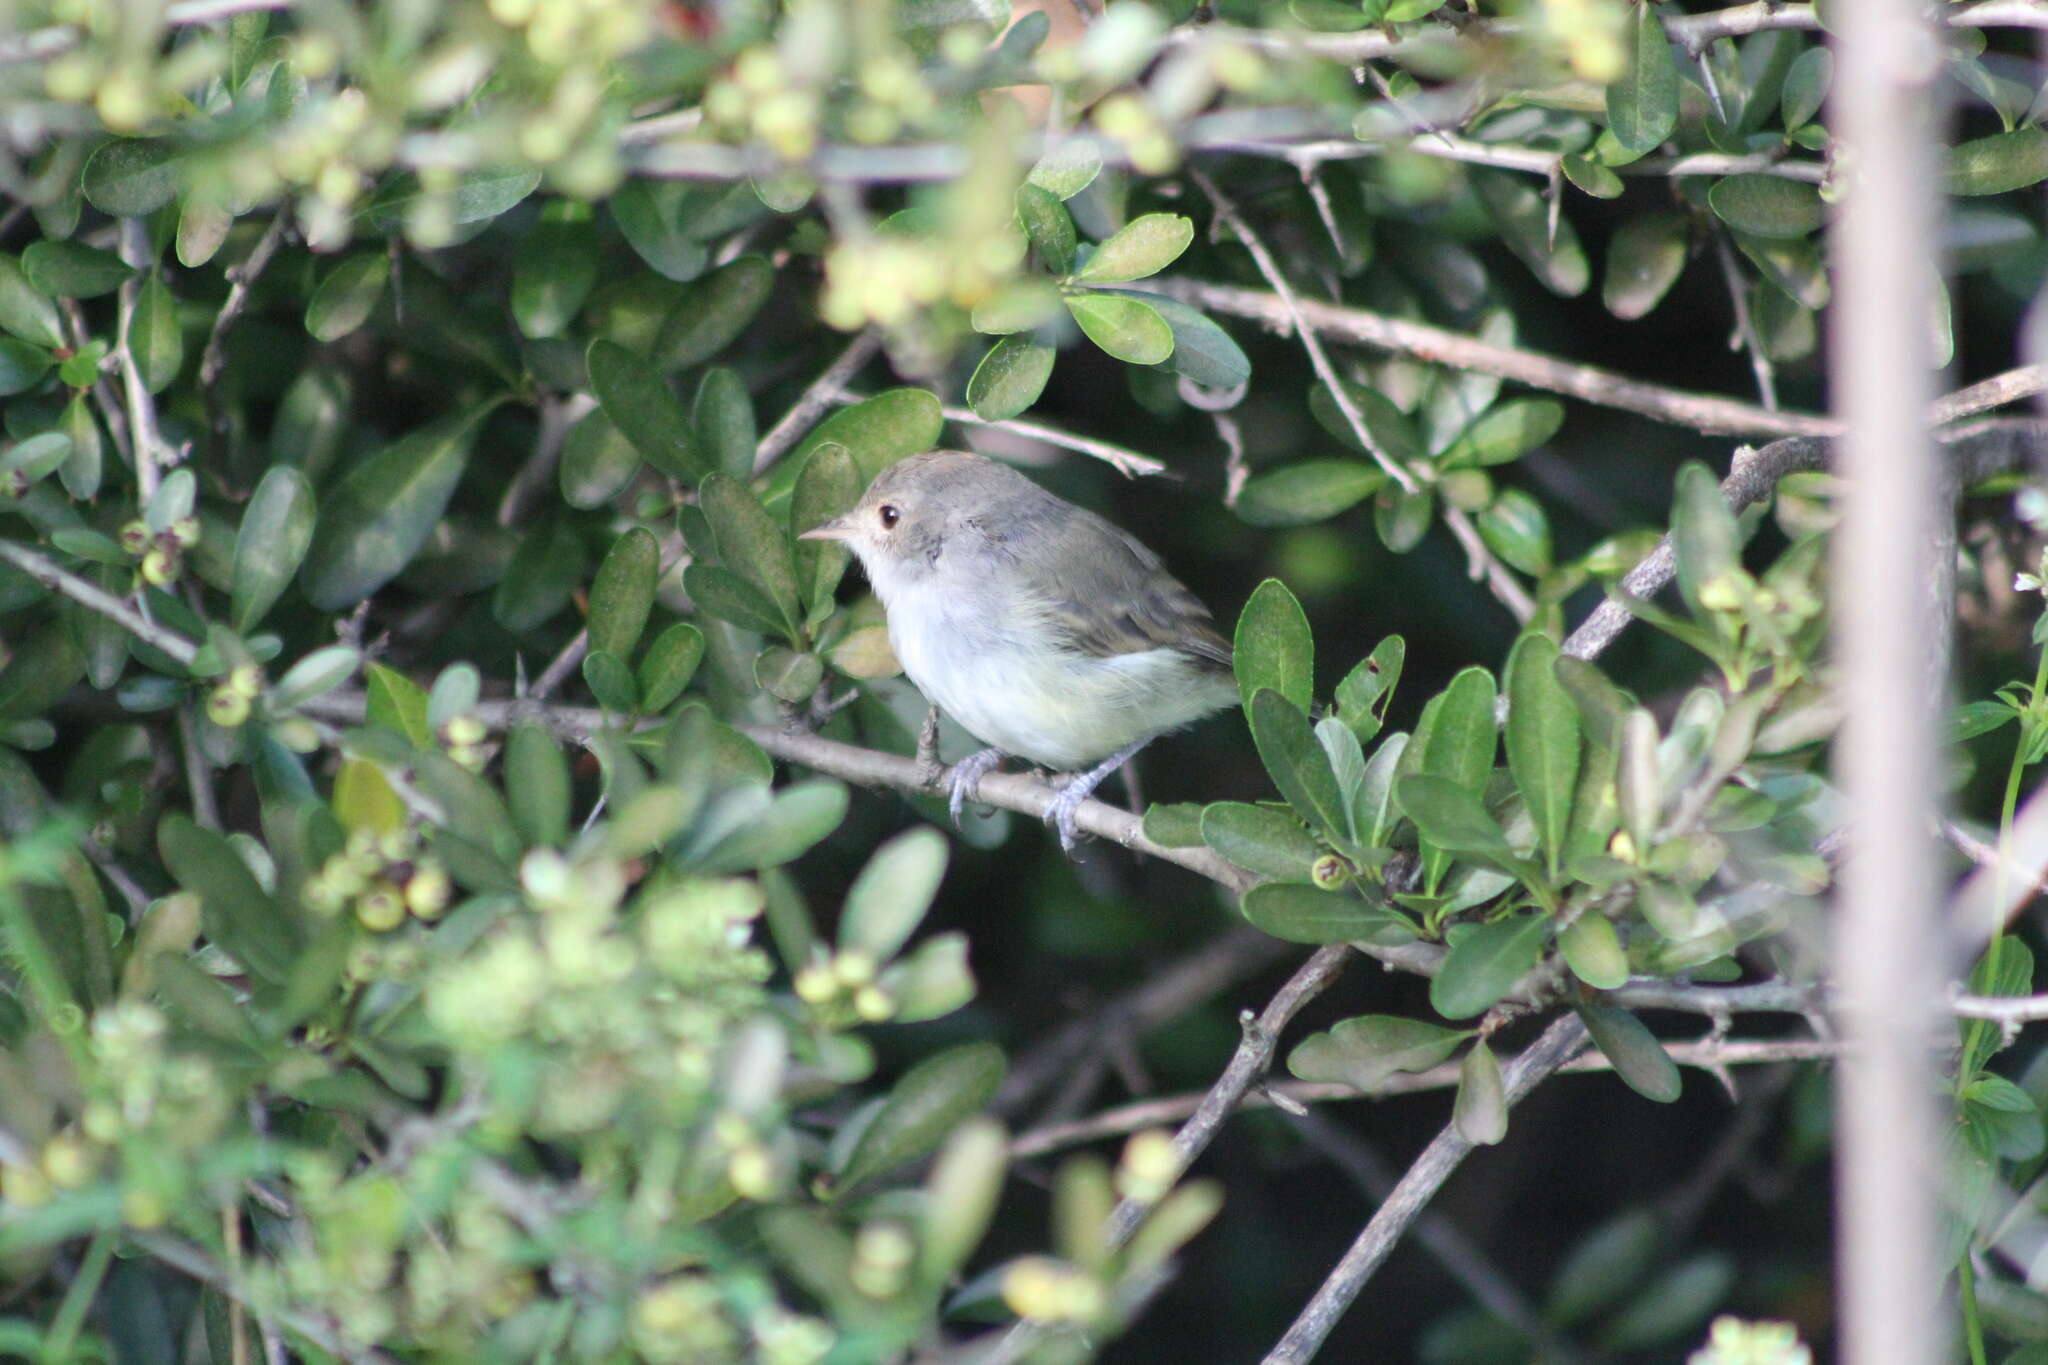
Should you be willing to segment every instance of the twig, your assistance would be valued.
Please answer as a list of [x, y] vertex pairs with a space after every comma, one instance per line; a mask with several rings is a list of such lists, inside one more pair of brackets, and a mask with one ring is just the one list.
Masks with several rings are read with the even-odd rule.
[[1206, 174], [1190, 167], [1190, 176], [1209, 200], [1219, 221], [1233, 230], [1249, 252], [1257, 269], [1274, 291], [1271, 297], [1288, 317], [1315, 370], [1363, 448], [1404, 491], [1413, 494], [1420, 490], [1414, 476], [1385, 451], [1370, 430], [1323, 348], [1315, 328], [1307, 322], [1304, 310], [1266, 246], [1235, 206]]
[[1947, 394], [1934, 402], [1931, 420], [1938, 425], [1945, 425], [1976, 414], [1998, 408], [2048, 391], [2048, 365], [2032, 364], [2004, 372]]
[[[1416, 1218], [1413, 1229], [1417, 1241], [1493, 1316], [1519, 1330], [1539, 1348], [1540, 1359], [1571, 1364], [1584, 1356], [1534, 1310], [1512, 1281], [1446, 1215], [1434, 1210], [1424, 1210]], [[1388, 1198], [1398, 1180], [1383, 1157], [1367, 1142], [1319, 1113], [1307, 1112], [1292, 1118], [1297, 1131], [1375, 1202]]]
[[[1244, 1036], [1226, 1068], [1173, 1139], [1176, 1180], [1208, 1145], [1250, 1088], [1268, 1072], [1283, 1032], [1296, 1013], [1336, 980], [1351, 952], [1347, 945], [1337, 944], [1318, 948], [1281, 988], [1256, 1018], [1246, 1009], [1240, 1018]], [[1150, 1202], [1127, 1198], [1119, 1203], [1108, 1221], [1106, 1235], [1111, 1248], [1121, 1247], [1136, 1230], [1151, 1207]]]
[[[1071, 1122], [1037, 1126], [1020, 1133], [1009, 1146], [1013, 1159], [1030, 1158], [1183, 1120], [1199, 1106], [1204, 1094], [1190, 1092], [1117, 1106]], [[1333, 1082], [1279, 1081], [1249, 1092], [1240, 1104], [1245, 1108], [1277, 1107], [1272, 1096], [1302, 1104], [1371, 1100], [1455, 1087], [1459, 1082], [1459, 1064], [1447, 1063], [1421, 1072], [1392, 1074], [1371, 1091]], [[1842, 1054], [1840, 1043], [1813, 1039], [1665, 1043], [1665, 1051], [1676, 1064], [1708, 1070], [1737, 1066], [1777, 1064], [1789, 1061], [1832, 1060]], [[1591, 1074], [1612, 1071], [1612, 1064], [1599, 1052], [1587, 1052], [1560, 1066], [1558, 1074]]]
[[[1299, 1365], [1313, 1356], [1387, 1254], [1474, 1145], [1452, 1125], [1447, 1125], [1409, 1168], [1281, 1340], [1265, 1357], [1266, 1365]], [[1507, 1103], [1515, 1104], [1582, 1047], [1586, 1031], [1576, 1015], [1566, 1014], [1554, 1022], [1538, 1040], [1503, 1068]]]
[[1194, 1005], [1272, 964], [1290, 950], [1290, 945], [1245, 925], [1226, 931], [1195, 952], [1156, 973], [1151, 979], [1063, 1026], [1050, 1037], [1035, 1044], [1013, 1062], [991, 1107], [996, 1113], [1016, 1113], [1073, 1064], [1074, 1059], [1099, 1046], [1103, 1038], [1122, 1029], [1141, 1034], [1162, 1021], [1178, 1017]]
[[[1074, 434], [1036, 422], [1020, 419], [989, 420], [964, 407], [948, 405], [942, 408], [942, 415], [949, 421], [1006, 431], [1090, 456], [1108, 463], [1127, 478], [1163, 473], [1168, 467], [1164, 462], [1112, 443]], [[853, 394], [842, 395], [845, 401], [859, 401]]]
[[764, 472], [792, 447], [820, 420], [844, 385], [873, 357], [880, 345], [880, 335], [871, 329], [855, 337], [842, 353], [805, 390], [798, 400], [758, 442], [753, 467], [756, 474]]
[[[1716, 178], [1733, 174], [1757, 174], [1817, 184], [1825, 180], [1825, 167], [1821, 162], [1789, 159], [1777, 153], [1749, 154], [1694, 153], [1685, 155], [1647, 157], [1612, 170], [1622, 178]], [[1558, 170], [1563, 153], [1542, 148], [1470, 140], [1440, 130], [1418, 135], [1402, 145], [1406, 150], [1440, 159], [1546, 176]], [[1386, 155], [1389, 144], [1354, 140], [1331, 140], [1301, 143], [1253, 142], [1208, 149], [1286, 160], [1305, 170], [1330, 161], [1361, 159]]]
[[[0, 65], [22, 62], [43, 61], [76, 48], [84, 36], [79, 27], [67, 24], [38, 29], [0, 41]], [[163, 14], [164, 27], [171, 28], [214, 22], [246, 11], [287, 9], [293, 0], [185, 0], [167, 7]]]
[[207, 759], [200, 747], [195, 713], [196, 703], [188, 701], [178, 707], [176, 712], [182, 759], [195, 822], [202, 828], [215, 831], [222, 829], [220, 811], [213, 787]]
[[533, 452], [508, 486], [499, 504], [495, 519], [499, 526], [509, 528], [518, 524], [532, 500], [541, 493], [558, 465], [569, 430], [596, 406], [596, 400], [587, 394], [578, 393], [564, 396], [544, 396], [539, 404], [539, 427]]
[[198, 646], [175, 633], [146, 619], [128, 603], [90, 582], [73, 574], [36, 552], [0, 538], [0, 557], [28, 574], [43, 585], [120, 624], [137, 638], [161, 651], [180, 664], [189, 667], [197, 657]]
[[1766, 409], [1779, 410], [1775, 368], [1757, 328], [1747, 299], [1747, 287], [1725, 234], [1717, 229], [1713, 235], [1717, 260], [1729, 293], [1736, 326], [1736, 344], [1748, 352], [1762, 402]]
[[[130, 1229], [126, 1238], [154, 1259], [215, 1290], [234, 1303], [252, 1311], [261, 1309], [242, 1286], [203, 1249], [164, 1232]], [[358, 1347], [349, 1342], [341, 1324], [328, 1315], [289, 1307], [276, 1310], [275, 1317], [281, 1324], [323, 1350], [355, 1365], [398, 1365], [397, 1359], [374, 1347]]]
[[[786, 731], [772, 726], [742, 722], [735, 726], [770, 755], [860, 785], [891, 787], [911, 794], [928, 791], [928, 781], [914, 758], [865, 749], [807, 733]], [[1077, 810], [1077, 828], [1147, 855], [1185, 867], [1239, 894], [1254, 878], [1206, 848], [1167, 848], [1144, 836], [1142, 818], [1098, 800], [1088, 800]], [[475, 712], [485, 724], [498, 729], [527, 717], [542, 721], [556, 736], [580, 743], [617, 720], [597, 708], [557, 705], [539, 706], [527, 699], [481, 701]], [[991, 771], [977, 788], [977, 801], [1043, 819], [1057, 797], [1057, 791], [1034, 776]], [[345, 723], [361, 723], [366, 704], [362, 692], [336, 690], [306, 703], [299, 709], [309, 716]]]
[[1671, 388], [1538, 352], [1493, 343], [1442, 328], [1350, 307], [1301, 299], [1291, 308], [1273, 293], [1220, 284], [1183, 280], [1164, 285], [1164, 291], [1215, 312], [1259, 321], [1285, 332], [1298, 314], [1305, 325], [1328, 338], [1410, 355], [1425, 361], [1492, 374], [1538, 388], [1712, 434], [1772, 437], [1834, 434], [1841, 428], [1833, 419], [1805, 413], [1777, 412], [1732, 399]]
[[147, 232], [140, 218], [121, 219], [119, 244], [121, 260], [137, 272], [120, 286], [117, 313], [117, 344], [114, 352], [120, 367], [137, 477], [139, 504], [145, 509], [154, 497], [162, 475], [161, 463], [168, 463], [173, 454], [161, 438], [154, 403], [135, 362], [131, 341], [132, 324], [144, 274], [153, 264]]
[[199, 378], [209, 418], [209, 426], [217, 446], [226, 439], [227, 415], [220, 402], [217, 386], [226, 366], [225, 343], [229, 331], [248, 306], [254, 283], [269, 263], [283, 240], [291, 215], [289, 207], [279, 209], [247, 257], [238, 264], [227, 268], [225, 274], [230, 283], [229, 292], [213, 323], [202, 355]]

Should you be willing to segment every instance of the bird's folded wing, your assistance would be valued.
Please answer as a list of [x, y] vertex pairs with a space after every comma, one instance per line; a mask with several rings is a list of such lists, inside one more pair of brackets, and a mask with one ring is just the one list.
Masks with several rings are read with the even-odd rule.
[[1023, 565], [1053, 619], [1066, 629], [1072, 649], [1102, 658], [1172, 647], [1228, 671], [1232, 657], [1230, 644], [1214, 629], [1209, 609], [1188, 589], [1166, 572], [1157, 556], [1119, 528], [1081, 509], [1074, 509], [1076, 519], [1056, 541], [1059, 549]]

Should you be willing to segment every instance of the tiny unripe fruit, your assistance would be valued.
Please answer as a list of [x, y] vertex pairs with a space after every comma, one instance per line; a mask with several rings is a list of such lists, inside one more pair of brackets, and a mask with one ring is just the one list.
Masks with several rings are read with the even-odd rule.
[[356, 902], [355, 913], [358, 920], [365, 928], [380, 932], [395, 929], [405, 918], [405, 906], [396, 889], [384, 883], [380, 883], [362, 895]]
[[206, 705], [207, 716], [213, 723], [223, 729], [236, 729], [249, 719], [251, 708], [250, 699], [226, 685], [213, 689], [208, 698]]
[[143, 556], [141, 572], [145, 581], [156, 587], [167, 587], [176, 582], [179, 576], [181, 566], [180, 557], [177, 553], [159, 546], [150, 550]]
[[124, 524], [119, 533], [119, 539], [123, 551], [134, 557], [140, 557], [149, 549], [151, 534], [145, 522], [136, 519]]
[[1347, 884], [1355, 870], [1347, 860], [1336, 854], [1325, 854], [1312, 864], [1311, 877], [1315, 886], [1324, 890], [1339, 890]]

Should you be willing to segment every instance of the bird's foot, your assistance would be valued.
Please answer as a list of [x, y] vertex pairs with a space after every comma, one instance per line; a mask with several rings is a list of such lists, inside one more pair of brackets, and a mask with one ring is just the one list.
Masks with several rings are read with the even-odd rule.
[[946, 771], [938, 756], [938, 741], [940, 710], [935, 704], [929, 708], [918, 739], [916, 758], [921, 784], [928, 789], [938, 789]]
[[946, 783], [949, 793], [948, 808], [955, 825], [960, 825], [964, 804], [976, 796], [979, 783], [986, 774], [998, 767], [1005, 756], [999, 749], [988, 748], [967, 756], [952, 766], [946, 773]]
[[1058, 794], [1048, 808], [1044, 819], [1056, 830], [1063, 851], [1071, 853], [1077, 844], [1077, 811], [1102, 781], [1121, 767], [1141, 749], [1147, 740], [1141, 740], [1120, 750], [1090, 769], [1065, 775], [1063, 780], [1055, 779], [1059, 786]]

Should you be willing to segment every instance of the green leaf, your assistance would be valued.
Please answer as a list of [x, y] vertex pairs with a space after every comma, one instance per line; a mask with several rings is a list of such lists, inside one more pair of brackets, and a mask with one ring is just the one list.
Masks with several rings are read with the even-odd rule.
[[1663, 1104], [1676, 1100], [1683, 1090], [1679, 1070], [1654, 1036], [1632, 1013], [1618, 1006], [1584, 1002], [1575, 1007], [1594, 1042], [1626, 1084], [1647, 1098]]
[[692, 426], [703, 457], [710, 466], [741, 480], [751, 477], [758, 433], [752, 401], [738, 373], [724, 366], [706, 370], [698, 386], [692, 409]]
[[566, 438], [558, 473], [559, 488], [565, 501], [572, 507], [585, 510], [605, 505], [631, 482], [641, 465], [640, 452], [601, 408], [593, 408], [572, 427]]
[[1503, 244], [1519, 257], [1548, 289], [1561, 296], [1574, 297], [1583, 293], [1590, 281], [1590, 267], [1569, 218], [1557, 217], [1554, 236], [1549, 208], [1540, 194], [1523, 177], [1504, 171], [1472, 169], [1469, 176], [1472, 187], [1496, 224]]
[[970, 323], [976, 331], [986, 335], [1008, 335], [1033, 331], [1044, 327], [1058, 316], [1061, 305], [1061, 294], [1051, 283], [1036, 277], [1026, 277], [1005, 283], [976, 305], [970, 313]]
[[59, 472], [65, 491], [75, 500], [91, 500], [100, 489], [103, 475], [103, 444], [100, 430], [89, 401], [81, 394], [73, 397], [66, 405], [60, 421], [60, 429], [71, 441], [71, 454]]
[[234, 216], [225, 209], [214, 207], [195, 198], [186, 201], [180, 208], [174, 251], [180, 265], [195, 269], [209, 263], [219, 251], [234, 223]]
[[433, 743], [432, 729], [427, 721], [427, 694], [408, 677], [384, 665], [372, 662], [365, 665], [366, 717], [368, 724], [388, 728], [406, 737], [414, 747], [425, 748]]
[[1564, 415], [1562, 404], [1552, 399], [1521, 399], [1495, 405], [1479, 416], [1436, 459], [1439, 469], [1450, 470], [1474, 465], [1487, 466], [1510, 462], [1550, 440], [1562, 426]]
[[608, 418], [650, 464], [667, 476], [693, 483], [707, 471], [692, 439], [689, 421], [681, 404], [654, 367], [624, 347], [601, 337], [591, 343], [585, 358], [592, 390]]
[[1617, 989], [1626, 983], [1631, 973], [1626, 953], [1612, 922], [1597, 910], [1589, 909], [1559, 934], [1559, 947], [1573, 974], [1588, 985], [1601, 990]]
[[785, 635], [789, 629], [775, 603], [755, 585], [729, 570], [717, 565], [694, 563], [685, 567], [683, 577], [685, 590], [701, 611], [746, 630], [772, 635]]
[[1095, 180], [1102, 168], [1102, 155], [1090, 138], [1074, 137], [1046, 151], [1027, 176], [1027, 182], [1049, 192], [1061, 200], [1070, 200]]
[[1557, 874], [1569, 827], [1580, 761], [1580, 732], [1577, 707], [1557, 676], [1558, 646], [1545, 635], [1526, 633], [1511, 652], [1505, 675], [1509, 706], [1504, 736], [1508, 765], [1521, 794], [1553, 877]]
[[1403, 810], [1414, 823], [1422, 837], [1436, 848], [1455, 854], [1470, 855], [1512, 868], [1516, 859], [1503, 831], [1478, 796], [1447, 779], [1423, 774], [1407, 774], [1396, 779], [1396, 796]]
[[[861, 493], [860, 473], [848, 449], [835, 443], [817, 447], [800, 470], [790, 500], [790, 531], [797, 536], [853, 508]], [[815, 625], [831, 612], [835, 592], [852, 557], [844, 542], [799, 540], [794, 542], [795, 570], [799, 593], [809, 623]]]
[[777, 273], [767, 260], [754, 254], [738, 257], [690, 286], [677, 300], [664, 319], [650, 355], [656, 369], [665, 374], [699, 364], [720, 354], [752, 324], [772, 295]]
[[1950, 150], [1945, 184], [1948, 193], [1960, 196], [1977, 196], [2001, 193], [2033, 185], [2048, 177], [2048, 132], [2033, 124], [2021, 128], [1959, 144]]
[[576, 588], [582, 583], [585, 563], [581, 539], [565, 520], [557, 518], [532, 528], [520, 541], [492, 594], [492, 616], [509, 632], [519, 635], [545, 624], [568, 605]]
[[[1390, 459], [1402, 465], [1425, 458], [1427, 453], [1408, 418], [1380, 391], [1347, 382], [1344, 391], [1357, 410], [1368, 433]], [[1310, 413], [1332, 436], [1352, 451], [1362, 454], [1368, 453], [1327, 387], [1319, 381], [1309, 391]]]
[[1326, 1032], [1315, 1033], [1302, 1041], [1290, 1054], [1287, 1064], [1290, 1073], [1303, 1081], [1343, 1083], [1367, 1092], [1379, 1090], [1393, 1074], [1425, 1071], [1448, 1058], [1471, 1032], [1426, 1021], [1390, 1015], [1370, 1015], [1344, 1019]]
[[1486, 924], [1459, 926], [1452, 931], [1450, 949], [1430, 987], [1431, 1004], [1446, 1018], [1465, 1018], [1483, 1013], [1511, 991], [1538, 963], [1550, 932], [1551, 920], [1543, 915], [1520, 915]]
[[85, 164], [82, 183], [85, 199], [94, 207], [109, 215], [135, 217], [151, 214], [173, 201], [182, 183], [182, 147], [168, 139], [116, 139], [102, 144]]
[[38, 346], [53, 350], [64, 343], [60, 314], [54, 302], [34, 285], [18, 260], [11, 255], [0, 253], [0, 328]]
[[[485, 167], [462, 171], [452, 190], [425, 189], [416, 175], [406, 172], [390, 177], [364, 210], [369, 221], [378, 231], [391, 234], [410, 229], [416, 212], [426, 204], [445, 205], [448, 228], [478, 230], [527, 198], [541, 183], [540, 171], [530, 169]], [[458, 239], [474, 234], [457, 233]]]
[[249, 501], [237, 535], [231, 579], [231, 623], [237, 632], [246, 635], [261, 621], [296, 574], [312, 542], [316, 524], [316, 504], [311, 484], [298, 469], [274, 465], [264, 476]]
[[695, 281], [708, 263], [707, 247], [686, 229], [681, 210], [691, 188], [684, 182], [638, 178], [626, 180], [605, 203], [625, 239], [646, 264], [668, 280]]
[[1347, 829], [1342, 799], [1326, 755], [1314, 736], [1305, 714], [1280, 694], [1263, 687], [1254, 696], [1249, 715], [1256, 749], [1284, 799], [1312, 826], [1340, 835]]
[[1496, 691], [1491, 674], [1477, 666], [1460, 671], [1441, 694], [1426, 703], [1405, 763], [1406, 769], [1448, 779], [1475, 796], [1482, 796], [1492, 771], [1496, 746], [1495, 711]]
[[1388, 476], [1376, 466], [1357, 460], [1323, 458], [1290, 462], [1254, 475], [1243, 486], [1234, 510], [1241, 519], [1255, 526], [1280, 527], [1309, 524], [1338, 515], [1386, 485]]
[[1791, 64], [1781, 90], [1780, 105], [1786, 131], [1795, 131], [1812, 122], [1821, 110], [1832, 81], [1834, 55], [1824, 44], [1806, 48]]
[[1552, 568], [1552, 546], [1548, 520], [1542, 504], [1529, 493], [1514, 487], [1503, 487], [1475, 519], [1482, 540], [1495, 555], [1511, 567], [1533, 576], [1542, 576]]
[[22, 253], [21, 262], [24, 272], [36, 289], [49, 296], [82, 299], [97, 297], [112, 292], [136, 273], [113, 252], [91, 247], [77, 241], [41, 239], [28, 245]]
[[681, 622], [668, 627], [650, 644], [639, 665], [637, 679], [642, 709], [649, 713], [662, 712], [679, 697], [695, 675], [705, 652], [706, 643], [702, 632], [691, 623]]
[[1683, 213], [1655, 212], [1630, 217], [1616, 231], [1609, 246], [1602, 291], [1603, 302], [1611, 314], [1623, 320], [1638, 320], [1656, 307], [1682, 272], [1688, 256], [1690, 221]]
[[963, 1122], [980, 1111], [994, 1096], [1006, 1068], [1001, 1050], [991, 1043], [972, 1043], [937, 1054], [909, 1069], [892, 1089], [886, 1102], [861, 1134], [837, 1173], [836, 1190], [842, 1195], [931, 1151]]
[[1624, 76], [1607, 87], [1606, 108], [1609, 129], [1625, 150], [1639, 157], [1653, 151], [1672, 135], [1678, 119], [1680, 83], [1671, 48], [1655, 5], [1645, 3], [1634, 6], [1630, 65]]
[[545, 216], [520, 244], [514, 258], [510, 297], [512, 313], [520, 332], [528, 338], [554, 338], [569, 330], [598, 282], [600, 254], [597, 235], [588, 220], [568, 220]]
[[348, 255], [328, 271], [311, 295], [305, 311], [305, 330], [318, 341], [332, 342], [357, 330], [369, 319], [384, 294], [390, 275], [390, 256], [382, 250], [368, 250]]
[[1831, 298], [1831, 284], [1819, 245], [1812, 239], [1769, 240], [1738, 232], [1733, 234], [1736, 245], [1759, 269], [1769, 282], [1805, 308], [1817, 310], [1825, 307]]
[[1477, 1041], [1461, 1062], [1459, 1083], [1454, 1101], [1453, 1126], [1467, 1141], [1477, 1145], [1494, 1145], [1505, 1139], [1508, 1123], [1508, 1104], [1501, 1067], [1489, 1044], [1483, 1038]]
[[1178, 300], [1146, 292], [1142, 300], [1166, 321], [1174, 337], [1173, 353], [1166, 363], [1170, 369], [1202, 387], [1229, 390], [1247, 382], [1252, 374], [1249, 359], [1226, 330], [1198, 310]]
[[702, 862], [706, 870], [714, 872], [754, 871], [793, 860], [832, 832], [843, 821], [848, 802], [847, 788], [839, 782], [819, 779], [794, 784], [776, 793], [766, 811], [714, 847]]
[[1405, 660], [1405, 639], [1398, 635], [1391, 635], [1381, 640], [1371, 653], [1348, 673], [1335, 690], [1334, 698], [1337, 716], [1350, 728], [1362, 744], [1371, 741], [1381, 729], [1387, 707], [1401, 676]]
[[557, 847], [567, 842], [571, 796], [571, 777], [568, 762], [558, 743], [540, 722], [526, 721], [515, 724], [505, 736], [504, 785], [512, 821], [522, 839], [531, 845]]
[[0, 457], [0, 489], [12, 495], [11, 485], [18, 479], [22, 487], [32, 486], [64, 465], [73, 453], [69, 436], [59, 431], [45, 431], [25, 439], [7, 449]]
[[1135, 218], [1098, 247], [1072, 279], [1083, 284], [1123, 283], [1150, 276], [1174, 262], [1193, 240], [1193, 221], [1178, 214], [1152, 213]]
[[1065, 275], [1071, 270], [1077, 247], [1077, 233], [1071, 215], [1056, 194], [1035, 184], [1028, 183], [1019, 187], [1015, 199], [1018, 219], [1043, 264], [1056, 275]]
[[1735, 1268], [1728, 1256], [1712, 1252], [1696, 1255], [1667, 1270], [1642, 1287], [1602, 1328], [1597, 1339], [1602, 1351], [1624, 1355], [1701, 1333], [1717, 1305], [1725, 1300], [1735, 1280]]
[[1734, 229], [1765, 239], [1804, 238], [1825, 225], [1826, 211], [1817, 186], [1762, 174], [1744, 174], [1724, 177], [1709, 189], [1708, 202], [1715, 214]]
[[966, 392], [968, 404], [984, 421], [1003, 421], [1021, 414], [1038, 399], [1052, 373], [1056, 351], [1025, 334], [1003, 336], [985, 354], [970, 378]]
[[1175, 348], [1172, 330], [1153, 307], [1134, 298], [1104, 294], [1080, 294], [1064, 296], [1064, 303], [1085, 335], [1108, 355], [1132, 364], [1153, 365], [1167, 360]]
[[778, 645], [765, 648], [755, 660], [753, 671], [756, 684], [777, 698], [792, 705], [799, 705], [808, 700], [822, 682], [824, 670], [822, 661], [813, 653], [797, 651]]
[[1355, 941], [1396, 942], [1413, 940], [1412, 926], [1397, 913], [1368, 903], [1354, 896], [1299, 883], [1267, 882], [1245, 891], [1239, 906], [1247, 922], [1272, 937], [1295, 943], [1320, 944]]
[[634, 526], [617, 539], [601, 565], [590, 590], [590, 607], [587, 625], [591, 649], [607, 651], [623, 659], [630, 658], [639, 641], [652, 607], [660, 565], [659, 540], [644, 527]]
[[1259, 876], [1291, 881], [1307, 881], [1314, 863], [1324, 850], [1291, 811], [1242, 803], [1218, 802], [1202, 808], [1199, 819], [1200, 839], [1228, 861]]
[[1625, 191], [1622, 179], [1613, 170], [1588, 156], [1568, 153], [1560, 159], [1560, 166], [1566, 179], [1589, 196], [1601, 199], [1616, 199]]
[[[1200, 822], [1205, 808], [1198, 802], [1152, 803], [1144, 814], [1143, 827], [1146, 838], [1163, 847], [1175, 848], [1198, 847], [1204, 843]], [[1306, 875], [1305, 866], [1302, 875]]]
[[787, 536], [743, 483], [717, 472], [705, 476], [700, 488], [700, 504], [715, 536], [721, 562], [760, 590], [782, 616], [785, 632], [797, 638], [805, 614], [799, 598], [795, 563]]
[[277, 712], [290, 711], [335, 689], [353, 677], [362, 664], [361, 653], [351, 645], [333, 644], [313, 651], [299, 660], [273, 685], [268, 700], [270, 707]]
[[864, 952], [875, 963], [886, 963], [895, 957], [927, 913], [940, 885], [948, 860], [949, 847], [945, 836], [930, 826], [917, 826], [883, 843], [871, 856], [848, 891], [837, 935], [839, 950]]
[[621, 715], [636, 713], [640, 708], [640, 700], [634, 675], [620, 656], [607, 650], [593, 649], [583, 659], [580, 672], [595, 699], [604, 710]]
[[823, 444], [839, 444], [852, 454], [864, 484], [886, 467], [907, 456], [933, 448], [938, 443], [944, 420], [939, 399], [926, 389], [900, 388], [883, 392], [828, 417], [784, 460], [784, 465], [798, 468]]
[[407, 435], [359, 463], [329, 494], [300, 574], [301, 587], [316, 609], [338, 611], [366, 598], [400, 572], [424, 544], [445, 509], [466, 464], [470, 446], [485, 417], [497, 406], [495, 401], [460, 411]]
[[1615, 1304], [1635, 1286], [1655, 1262], [1662, 1234], [1657, 1216], [1641, 1208], [1628, 1210], [1586, 1235], [1569, 1253], [1553, 1280], [1542, 1311], [1546, 1320], [1570, 1327]]
[[1233, 642], [1233, 666], [1241, 697], [1249, 715], [1254, 695], [1262, 688], [1271, 688], [1303, 713], [1311, 707], [1314, 653], [1313, 640], [1304, 610], [1283, 582], [1268, 578], [1257, 586], [1239, 616]]
[[219, 834], [202, 828], [180, 813], [167, 814], [157, 828], [157, 846], [165, 867], [181, 887], [200, 896], [203, 932], [260, 980], [273, 985], [282, 984], [289, 974], [292, 957], [300, 942], [296, 925], [263, 889], [227, 840]]
[[1735, 516], [1720, 492], [1717, 479], [1702, 463], [1690, 462], [1680, 469], [1674, 491], [1672, 534], [1680, 592], [1697, 616], [1709, 615], [1701, 597], [1704, 589], [1740, 568], [1741, 533]]
[[184, 359], [184, 343], [178, 319], [176, 302], [160, 275], [152, 274], [141, 286], [130, 321], [128, 340], [131, 353], [144, 385], [152, 394], [162, 392], [176, 377]]

